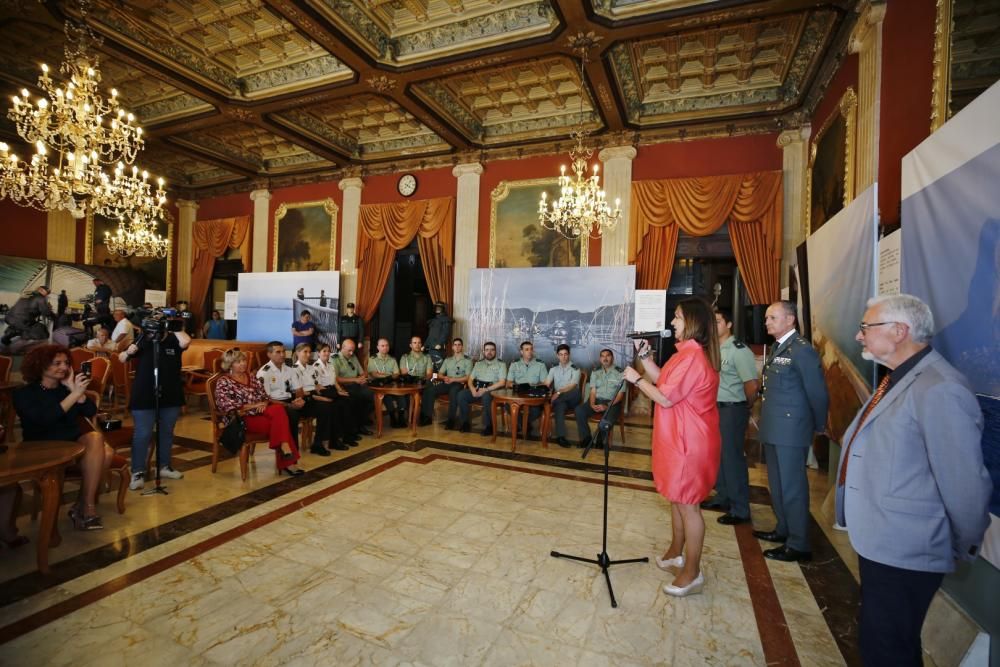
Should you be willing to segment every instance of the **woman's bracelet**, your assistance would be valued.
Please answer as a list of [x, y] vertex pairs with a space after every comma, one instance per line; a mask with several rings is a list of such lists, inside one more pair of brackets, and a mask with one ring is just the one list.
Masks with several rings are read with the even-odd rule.
[[649, 357], [652, 351], [651, 348], [646, 348], [645, 350], [641, 352], [637, 355], [639, 359], [645, 359]]

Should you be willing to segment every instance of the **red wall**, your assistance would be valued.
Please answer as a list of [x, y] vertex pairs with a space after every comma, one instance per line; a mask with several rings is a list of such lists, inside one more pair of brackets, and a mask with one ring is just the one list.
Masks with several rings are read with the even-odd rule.
[[883, 26], [882, 76], [879, 160], [879, 208], [883, 224], [900, 224], [901, 159], [930, 134], [930, 125], [935, 9], [935, 0], [917, 0], [905, 3], [889, 2]]
[[841, 98], [848, 87], [852, 87], [857, 95], [858, 91], [859, 65], [859, 58], [857, 54], [851, 54], [844, 59], [831, 81], [823, 97], [815, 109], [811, 119], [812, 137], [814, 137], [826, 119], [835, 112]]
[[2, 199], [0, 203], [0, 255], [4, 255], [37, 259], [45, 259], [47, 252], [47, 212], [19, 206], [8, 199]]
[[649, 146], [641, 146], [633, 163], [632, 181], [704, 176], [718, 176], [753, 171], [782, 170], [782, 151], [777, 145], [777, 133], [768, 134], [714, 139], [707, 139], [666, 143]]

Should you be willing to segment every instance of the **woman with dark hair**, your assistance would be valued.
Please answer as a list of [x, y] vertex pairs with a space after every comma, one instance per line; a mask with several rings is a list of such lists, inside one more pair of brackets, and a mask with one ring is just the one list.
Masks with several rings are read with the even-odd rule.
[[14, 392], [14, 405], [22, 424], [22, 437], [25, 442], [47, 440], [76, 441], [86, 447], [79, 463], [83, 478], [80, 496], [69, 512], [75, 527], [81, 530], [94, 530], [104, 528], [100, 518], [96, 513], [96, 501], [99, 485], [110, 465], [114, 455], [112, 448], [106, 445], [100, 433], [81, 426], [79, 417], [90, 417], [96, 414], [96, 405], [84, 394], [91, 378], [84, 374], [73, 375], [67, 348], [59, 345], [43, 345], [33, 349], [26, 355], [20, 370], [26, 385]]
[[218, 411], [226, 415], [226, 423], [233, 418], [230, 413], [237, 412], [244, 418], [248, 432], [269, 434], [269, 447], [275, 451], [276, 464], [279, 474], [285, 472], [292, 476], [303, 475], [303, 470], [295, 465], [301, 457], [291, 432], [287, 413], [282, 405], [270, 401], [259, 378], [249, 374], [247, 355], [238, 349], [230, 349], [223, 355], [221, 363], [222, 371], [227, 371], [216, 384], [214, 397]]
[[718, 408], [716, 402], [719, 380], [720, 354], [713, 308], [702, 299], [692, 298], [681, 301], [675, 310], [672, 323], [677, 341], [676, 352], [660, 370], [649, 356], [651, 351], [646, 340], [635, 340], [638, 357], [642, 362], [644, 374], [631, 367], [625, 369], [625, 379], [632, 383], [655, 404], [652, 443], [652, 470], [657, 491], [671, 502], [672, 542], [663, 557], [656, 559], [657, 567], [676, 573], [676, 578], [662, 590], [667, 594], [680, 597], [700, 592], [705, 582], [700, 565], [705, 529], [700, 504], [714, 486], [719, 468], [721, 449]]

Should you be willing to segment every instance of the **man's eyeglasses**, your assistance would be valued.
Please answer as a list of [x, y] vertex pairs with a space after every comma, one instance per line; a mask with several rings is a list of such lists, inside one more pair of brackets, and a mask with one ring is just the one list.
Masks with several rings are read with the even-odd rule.
[[886, 321], [882, 322], [875, 322], [871, 323], [861, 322], [859, 325], [859, 330], [863, 336], [870, 328], [891, 324], [899, 324], [899, 322], [891, 321]]

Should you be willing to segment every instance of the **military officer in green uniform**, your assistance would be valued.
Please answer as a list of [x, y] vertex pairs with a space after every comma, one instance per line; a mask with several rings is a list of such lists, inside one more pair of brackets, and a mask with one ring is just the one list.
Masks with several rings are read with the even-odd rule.
[[616, 423], [625, 393], [623, 371], [614, 365], [614, 352], [608, 348], [601, 350], [599, 357], [600, 366], [592, 371], [588, 382], [587, 399], [581, 402], [575, 409], [575, 418], [578, 432], [579, 446], [584, 448], [590, 444], [592, 437], [588, 420], [594, 415], [608, 413], [608, 418], [612, 424]]
[[355, 304], [352, 302], [346, 304], [344, 311], [340, 316], [338, 322], [338, 341], [342, 347], [345, 340], [351, 339], [355, 342], [356, 350], [359, 355], [363, 352], [364, 323], [360, 316], [355, 314]]
[[549, 369], [547, 377], [544, 384], [552, 389], [552, 394], [550, 398], [554, 417], [556, 442], [563, 447], [571, 447], [565, 436], [565, 414], [567, 410], [575, 410], [581, 400], [580, 385], [580, 370], [570, 360], [570, 347], [566, 344], [560, 344], [557, 348], [557, 356], [559, 363]]
[[[409, 343], [410, 351], [400, 357], [399, 363], [401, 376], [413, 382], [430, 380], [433, 370], [433, 361], [431, 357], [423, 352], [423, 339], [419, 336], [412, 336]], [[400, 420], [399, 426], [403, 426], [408, 423], [404, 414], [409, 408], [410, 400], [409, 396], [401, 396], [400, 401], [401, 408], [399, 416]]]
[[[520, 359], [510, 364], [507, 375], [506, 387], [514, 389], [523, 385], [535, 386], [543, 384], [548, 374], [548, 370], [544, 363], [534, 358], [533, 345], [530, 341], [523, 341], [520, 345]], [[542, 407], [530, 407], [528, 419], [530, 432], [531, 424], [542, 414]]]
[[455, 421], [458, 408], [458, 396], [467, 383], [472, 370], [472, 361], [464, 352], [464, 341], [460, 338], [455, 338], [452, 342], [452, 355], [443, 361], [434, 381], [423, 389], [420, 422], [421, 426], [432, 424], [433, 419], [434, 403], [438, 396], [447, 394], [449, 399], [447, 419], [445, 423], [445, 428], [450, 430], [456, 427]]
[[769, 306], [765, 315], [765, 327], [775, 342], [763, 370], [762, 400], [759, 439], [764, 447], [772, 505], [777, 521], [776, 527], [770, 531], [753, 531], [754, 536], [763, 540], [778, 543], [778, 547], [764, 551], [764, 556], [770, 559], [788, 562], [812, 560], [809, 538], [809, 487], [806, 472], [806, 458], [815, 434], [826, 430], [829, 399], [819, 355], [810, 342], [798, 334], [796, 327], [797, 316], [795, 303], [780, 300]]
[[744, 344], [732, 336], [732, 318], [728, 311], [716, 309], [715, 317], [721, 356], [720, 381], [717, 397], [722, 445], [720, 468], [715, 488], [716, 496], [702, 504], [702, 508], [727, 510], [717, 521], [721, 524], [730, 526], [750, 521], [748, 470], [744, 452], [745, 432], [749, 421], [750, 407], [758, 392], [759, 384], [753, 352]]
[[469, 376], [466, 388], [458, 394], [458, 417], [461, 432], [468, 432], [470, 428], [469, 419], [471, 403], [481, 403], [483, 407], [483, 436], [492, 435], [493, 427], [491, 419], [492, 391], [504, 387], [506, 383], [506, 366], [503, 362], [496, 359], [496, 344], [490, 341], [483, 344], [483, 358], [476, 362]]
[[[357, 414], [362, 415], [361, 423], [365, 423], [372, 411], [374, 404], [374, 394], [368, 386], [368, 375], [355, 355], [355, 342], [349, 338], [342, 342], [338, 354], [331, 359], [339, 382], [350, 395]], [[369, 429], [362, 427], [361, 432], [366, 435], [372, 434]]]
[[[387, 338], [382, 337], [377, 340], [376, 346], [377, 354], [369, 357], [367, 361], [367, 369], [370, 379], [377, 380], [394, 381], [400, 377], [400, 369], [396, 359], [389, 353], [390, 344]], [[391, 427], [400, 427], [400, 415], [403, 409], [401, 402], [401, 396], [384, 395], [383, 403], [390, 416]]]

